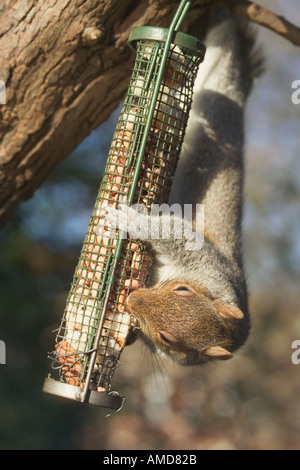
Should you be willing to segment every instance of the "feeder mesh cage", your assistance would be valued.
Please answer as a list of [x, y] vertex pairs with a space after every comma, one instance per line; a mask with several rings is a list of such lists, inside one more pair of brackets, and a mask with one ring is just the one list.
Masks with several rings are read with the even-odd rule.
[[[117, 230], [113, 233], [106, 217], [106, 206], [118, 208], [120, 203], [141, 204], [150, 212], [152, 204], [167, 203], [183, 140], [192, 100], [194, 82], [199, 65], [204, 55], [204, 47], [198, 40], [182, 33], [176, 33], [169, 49], [158, 94], [153, 97], [165, 45], [166, 29], [145, 27], [133, 29], [130, 39], [131, 44], [136, 50], [136, 57], [127, 95], [123, 103], [110, 148], [105, 170], [73, 279], [60, 326], [57, 331], [54, 350], [49, 355], [52, 362], [52, 379], [79, 388], [109, 393], [114, 372], [130, 331], [138, 326], [137, 321], [130, 313], [126, 301], [131, 290], [147, 286], [152, 260], [152, 252], [139, 240], [121, 237]], [[145, 141], [146, 124], [153, 98], [155, 105], [148, 130]]]

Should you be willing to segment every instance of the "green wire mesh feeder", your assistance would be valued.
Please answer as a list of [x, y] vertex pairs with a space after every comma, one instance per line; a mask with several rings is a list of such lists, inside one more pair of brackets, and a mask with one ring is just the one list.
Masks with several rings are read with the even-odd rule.
[[121, 202], [143, 204], [149, 211], [152, 204], [161, 204], [167, 202], [183, 139], [191, 105], [194, 82], [200, 62], [204, 60], [205, 46], [195, 38], [178, 31], [191, 2], [182, 0], [169, 29], [150, 27], [133, 28], [128, 42], [136, 49], [136, 57], [127, 95], [123, 104], [111, 145], [105, 170], [73, 280], [60, 326], [57, 331], [54, 351], [48, 355], [52, 362], [53, 378], [50, 374], [44, 384], [44, 391], [56, 395], [78, 401], [119, 410], [125, 399], [120, 393], [111, 390], [111, 381], [130, 332], [138, 327], [137, 321], [130, 313], [125, 301], [132, 289], [146, 286], [151, 266], [152, 254], [139, 240], [123, 239], [121, 233], [111, 237], [110, 224], [105, 218], [107, 205], [117, 208]]

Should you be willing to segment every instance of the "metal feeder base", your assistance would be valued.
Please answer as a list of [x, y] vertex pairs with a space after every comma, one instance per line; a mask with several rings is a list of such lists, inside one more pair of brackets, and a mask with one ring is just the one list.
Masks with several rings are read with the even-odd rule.
[[83, 402], [89, 404], [117, 410], [121, 408], [125, 400], [125, 398], [117, 392], [98, 392], [94, 390], [89, 390], [85, 399], [82, 399], [82, 388], [60, 382], [50, 378], [46, 378], [44, 382], [43, 391], [50, 394], [73, 400], [79, 402]]

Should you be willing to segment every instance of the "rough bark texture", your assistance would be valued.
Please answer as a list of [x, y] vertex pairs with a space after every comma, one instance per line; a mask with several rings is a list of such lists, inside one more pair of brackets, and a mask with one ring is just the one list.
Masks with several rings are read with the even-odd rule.
[[[128, 46], [127, 42], [131, 27], [145, 25], [167, 26], [178, 4], [177, 0], [50, 0], [43, 2], [36, 0], [2, 0], [0, 7], [0, 79], [6, 84], [6, 104], [0, 104], [0, 226], [6, 222], [19, 202], [30, 197], [53, 169], [95, 128], [105, 121], [120, 102], [126, 92], [133, 62], [134, 54]], [[183, 31], [201, 14], [200, 4], [209, 4], [210, 0], [197, 0], [185, 21]]]

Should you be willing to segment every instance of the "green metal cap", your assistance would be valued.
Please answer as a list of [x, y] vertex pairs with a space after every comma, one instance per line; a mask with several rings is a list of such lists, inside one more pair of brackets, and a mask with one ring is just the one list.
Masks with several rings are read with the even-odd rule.
[[[134, 48], [135, 46], [135, 42], [141, 40], [150, 40], [155, 41], [166, 42], [169, 30], [166, 28], [155, 27], [149, 26], [139, 27], [133, 28], [131, 32], [129, 37], [129, 41], [130, 45]], [[181, 32], [175, 32], [172, 41], [172, 43], [190, 50], [195, 52], [200, 55], [201, 58], [204, 59], [206, 48], [204, 44], [199, 40], [195, 37]]]

